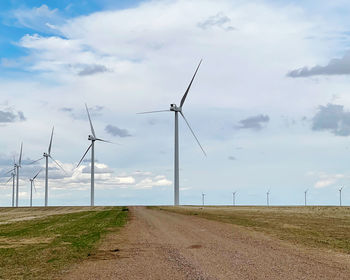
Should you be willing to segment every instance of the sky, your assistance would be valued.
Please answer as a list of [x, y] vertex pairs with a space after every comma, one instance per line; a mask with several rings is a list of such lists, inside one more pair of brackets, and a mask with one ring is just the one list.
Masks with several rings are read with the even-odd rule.
[[[96, 168], [95, 205], [173, 205], [174, 115], [169, 112], [141, 115], [137, 112], [168, 109], [171, 103], [179, 104], [199, 61], [203, 61], [182, 109], [208, 156], [204, 156], [184, 121], [180, 118], [180, 204], [201, 204], [204, 192], [206, 204], [223, 205], [232, 204], [232, 192], [237, 191], [236, 203], [242, 205], [266, 205], [266, 192], [270, 189], [270, 205], [303, 205], [304, 191], [308, 190], [307, 201], [309, 205], [339, 205], [339, 186], [343, 186], [343, 205], [350, 205], [350, 18], [350, 4], [344, 0], [327, 1], [257, 0], [185, 0], [125, 1], [97, 0], [69, 1], [9, 0], [0, 2], [0, 167], [0, 206], [10, 206], [12, 189], [7, 172], [18, 158], [20, 146], [23, 141], [23, 163], [20, 172], [19, 206], [29, 205], [30, 179], [44, 167], [44, 161], [29, 164], [48, 150], [51, 130], [55, 126], [51, 156], [64, 167], [64, 173], [51, 161], [49, 167], [49, 205], [90, 205], [90, 153], [77, 169], [77, 164], [90, 144], [87, 138], [91, 132], [85, 108], [87, 102], [97, 137], [108, 140], [114, 143], [97, 142], [95, 146]], [[36, 190], [33, 196], [33, 205], [44, 205], [44, 171], [35, 180]]]

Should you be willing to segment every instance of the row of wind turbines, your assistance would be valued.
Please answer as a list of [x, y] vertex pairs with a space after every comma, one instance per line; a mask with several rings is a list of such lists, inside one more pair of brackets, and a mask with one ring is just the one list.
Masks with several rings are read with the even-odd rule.
[[[184, 114], [182, 110], [184, 104], [195, 77], [202, 62], [201, 59], [190, 82], [180, 102], [180, 106], [173, 104], [170, 105], [170, 109], [166, 110], [151, 111], [138, 113], [139, 114], [145, 114], [163, 112], [174, 112], [175, 116], [174, 147], [174, 205], [180, 205], [179, 196], [179, 131], [178, 124], [179, 114], [181, 115], [204, 155], [206, 156], [206, 153], [203, 148], [194, 132]], [[85, 105], [90, 125], [91, 133], [88, 137], [88, 139], [91, 143], [77, 165], [77, 169], [91, 148], [91, 170], [90, 205], [94, 207], [95, 181], [95, 170], [94, 166], [95, 162], [95, 153], [94, 148], [96, 140], [97, 141], [112, 143], [97, 137], [93, 126], [87, 104]], [[22, 165], [22, 159], [23, 143], [21, 143], [20, 152], [17, 163], [14, 158], [13, 168], [4, 174], [12, 173], [6, 184], [12, 180], [13, 184], [12, 193], [12, 207], [18, 207], [19, 191], [19, 172]], [[54, 126], [52, 129], [49, 145], [47, 152], [44, 152], [42, 157], [30, 163], [31, 164], [45, 159], [45, 207], [49, 206], [48, 205], [49, 179], [48, 165], [49, 158], [62, 170], [66, 173], [62, 166], [52, 157], [51, 152], [54, 130]], [[32, 206], [32, 191], [35, 190], [35, 180], [41, 171], [40, 169], [33, 178], [30, 178], [31, 187], [30, 192], [30, 206]]]
[[[344, 187], [343, 185], [341, 188], [340, 186], [339, 193], [339, 206], [342, 206], [342, 191]], [[309, 191], [309, 189], [306, 189], [304, 192], [304, 205], [307, 206], [307, 195]], [[269, 199], [270, 191], [269, 189], [266, 193], [266, 200], [267, 206], [270, 206], [270, 201]], [[233, 205], [235, 205], [235, 200], [236, 192], [233, 192]]]
[[[339, 206], [342, 206], [342, 191], [344, 187], [343, 185], [339, 190]], [[236, 206], [236, 195], [238, 192], [236, 191], [234, 192], [232, 192], [232, 205], [235, 206]], [[266, 205], [269, 206], [270, 206], [270, 197], [269, 199], [270, 194], [270, 190], [269, 189], [266, 193]], [[304, 205], [307, 206], [307, 194], [309, 190], [310, 189], [306, 189], [304, 192]], [[205, 203], [205, 198], [206, 194], [204, 193], [202, 193], [202, 204], [204, 207]]]
[[[91, 198], [90, 205], [94, 207], [94, 165], [95, 161], [94, 154], [94, 147], [95, 141], [111, 142], [96, 137], [87, 105], [86, 103], [85, 105], [90, 125], [92, 135], [89, 135], [87, 139], [91, 141], [91, 143], [76, 167], [78, 168], [88, 152], [91, 148]], [[18, 162], [14, 161], [13, 168], [5, 173], [6, 174], [11, 173], [11, 176], [6, 183], [6, 184], [12, 180], [13, 185], [12, 190], [12, 207], [18, 207], [19, 193], [19, 172], [22, 165], [22, 161], [23, 143], [21, 143], [20, 152]], [[67, 173], [61, 165], [52, 157], [51, 153], [54, 131], [54, 126], [51, 131], [51, 135], [49, 145], [47, 152], [44, 152], [42, 157], [29, 163], [29, 164], [33, 164], [42, 160], [45, 159], [45, 207], [49, 206], [48, 205], [49, 179], [49, 157], [63, 172]], [[33, 186], [35, 190], [35, 180], [42, 170], [41, 168], [33, 177], [29, 179], [30, 183], [30, 206], [32, 206]]]

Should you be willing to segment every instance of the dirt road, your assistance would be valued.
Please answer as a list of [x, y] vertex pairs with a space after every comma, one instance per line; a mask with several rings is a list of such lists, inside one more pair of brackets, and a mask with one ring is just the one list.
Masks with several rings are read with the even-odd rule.
[[294, 279], [350, 279], [350, 256], [328, 252], [300, 248], [265, 235], [232, 225], [163, 211], [147, 209], [143, 207], [131, 207], [131, 220], [125, 228], [118, 234], [112, 234], [107, 237], [97, 254], [89, 257], [88, 260], [76, 266], [65, 275], [64, 279], [241, 279]]

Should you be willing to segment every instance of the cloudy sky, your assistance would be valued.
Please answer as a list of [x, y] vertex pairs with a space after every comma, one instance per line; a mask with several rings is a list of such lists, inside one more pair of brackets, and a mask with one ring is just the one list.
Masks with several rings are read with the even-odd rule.
[[[28, 205], [29, 179], [44, 165], [42, 161], [32, 165], [27, 164], [41, 157], [48, 147], [51, 130], [55, 126], [52, 155], [65, 168], [66, 174], [50, 162], [49, 205], [89, 205], [89, 153], [80, 168], [74, 169], [89, 145], [87, 137], [90, 131], [84, 103], [88, 104], [97, 136], [115, 143], [96, 143], [95, 153], [97, 160], [95, 201], [97, 205], [116, 204], [173, 204], [173, 113], [138, 115], [137, 112], [168, 109], [171, 103], [179, 104], [198, 62], [204, 59], [183, 109], [207, 154], [203, 155], [183, 120], [180, 121], [180, 201], [184, 204], [200, 204], [202, 192], [206, 193], [206, 204], [231, 204], [233, 191], [237, 191], [237, 204], [266, 204], [266, 193], [269, 188], [271, 205], [297, 205], [303, 203], [305, 189], [309, 189], [309, 204], [336, 205], [339, 200], [339, 186], [344, 185], [343, 204], [350, 204], [350, 35], [349, 2], [344, 0], [325, 1], [259, 0], [207, 0], [122, 1], [98, 0], [68, 1], [10, 0], [0, 2], [0, 159], [1, 183], [9, 179], [4, 173], [10, 169], [23, 141], [23, 165], [20, 175], [20, 205]], [[34, 195], [34, 205], [44, 205], [44, 178], [42, 172], [36, 180], [37, 191]], [[11, 205], [11, 183], [0, 185], [0, 206]]]

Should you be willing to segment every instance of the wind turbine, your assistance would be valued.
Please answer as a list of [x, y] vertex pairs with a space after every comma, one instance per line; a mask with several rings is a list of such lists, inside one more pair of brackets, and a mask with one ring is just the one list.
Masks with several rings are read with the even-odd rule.
[[16, 170], [15, 157], [13, 163], [13, 168], [4, 174], [4, 175], [10, 173], [11, 173], [11, 176], [5, 184], [6, 184], [11, 181], [12, 178], [12, 207], [14, 207], [15, 197], [15, 184]]
[[270, 190], [268, 190], [266, 194], [267, 196], [267, 206], [269, 206], [269, 198]]
[[178, 116], [180, 113], [195, 139], [205, 156], [207, 155], [204, 150], [199, 141], [182, 111], [182, 108], [192, 84], [194, 79], [201, 64], [202, 60], [201, 60], [198, 65], [194, 74], [180, 102], [180, 107], [175, 104], [170, 104], [170, 110], [160, 110], [156, 111], [144, 112], [138, 113], [141, 114], [155, 113], [162, 112], [166, 112], [173, 111], [175, 114], [175, 136], [174, 143], [175, 141], [174, 154], [174, 205], [179, 205], [179, 144], [178, 121]]
[[62, 166], [51, 156], [52, 141], [53, 139], [54, 128], [53, 126], [52, 130], [49, 144], [48, 151], [43, 153], [43, 157], [39, 159], [32, 162], [31, 163], [31, 164], [39, 161], [45, 158], [46, 165], [45, 174], [45, 207], [49, 206], [48, 205], [48, 161], [49, 158], [61, 169], [66, 173]]
[[14, 164], [16, 176], [17, 177], [16, 184], [16, 207], [18, 207], [19, 191], [19, 168], [21, 167], [22, 153], [23, 147], [23, 143], [22, 141], [21, 145], [19, 158], [18, 163], [16, 163]]
[[11, 181], [11, 180], [13, 181], [12, 196], [12, 207], [14, 207], [14, 194], [15, 178], [15, 173], [13, 172], [11, 172], [11, 176], [6, 182], [4, 185], [5, 185]]
[[206, 194], [202, 193], [202, 204], [204, 207], [204, 199]]
[[339, 195], [340, 202], [340, 206], [342, 206], [342, 189], [345, 187], [343, 186], [339, 189], [339, 193], [340, 197]]
[[237, 205], [236, 204], [235, 202], [236, 200], [236, 195], [237, 191], [236, 191], [232, 193], [233, 197], [233, 206]]
[[100, 141], [104, 142], [111, 143], [111, 142], [98, 138], [96, 136], [92, 123], [87, 105], [86, 103], [85, 105], [88, 117], [90, 124], [91, 131], [92, 135], [88, 135], [88, 140], [92, 141], [91, 142], [91, 143], [81, 159], [78, 164], [76, 168], [79, 167], [79, 166], [83, 160], [90, 149], [91, 147], [91, 201], [90, 205], [93, 206], [94, 206], [94, 161], [95, 163], [94, 154], [94, 149], [95, 141]]
[[306, 200], [307, 196], [308, 189], [307, 188], [304, 192], [304, 194], [305, 206], [307, 206], [307, 198]]
[[32, 195], [33, 185], [36, 192], [36, 190], [35, 186], [34, 181], [41, 171], [40, 169], [39, 171], [34, 177], [29, 179], [30, 183], [31, 183], [30, 198], [30, 207], [32, 207]]

